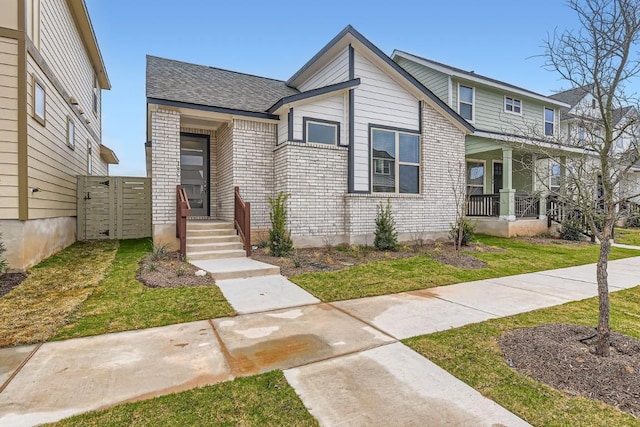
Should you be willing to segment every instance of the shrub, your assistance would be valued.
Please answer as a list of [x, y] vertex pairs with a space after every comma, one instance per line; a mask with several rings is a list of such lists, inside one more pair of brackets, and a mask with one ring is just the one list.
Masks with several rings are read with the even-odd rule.
[[[461, 218], [455, 223], [450, 225], [449, 237], [454, 243], [455, 248], [458, 249], [458, 245], [463, 246], [467, 246], [473, 239], [475, 228], [469, 220], [465, 218]], [[462, 226], [462, 235], [460, 240], [460, 223]]]
[[395, 221], [392, 214], [390, 201], [388, 199], [385, 207], [381, 202], [377, 205], [376, 227], [374, 245], [378, 250], [386, 250], [397, 251], [399, 246], [398, 243], [398, 234], [395, 228]]
[[634, 212], [627, 217], [627, 218], [625, 222], [625, 227], [630, 228], [640, 228], [640, 213]]
[[157, 261], [165, 259], [168, 256], [169, 252], [169, 248], [168, 244], [158, 245], [154, 244], [152, 249], [151, 258], [153, 261]]
[[269, 249], [272, 256], [282, 257], [287, 255], [293, 248], [293, 244], [289, 234], [286, 230], [287, 211], [286, 202], [290, 195], [280, 191], [275, 199], [269, 197], [269, 203], [271, 208], [270, 213], [270, 218], [272, 226], [271, 230], [269, 232]]
[[6, 248], [2, 239], [2, 234], [0, 234], [0, 275], [8, 270], [8, 263], [6, 259], [4, 257], [4, 253], [6, 252]]
[[559, 229], [559, 234], [561, 239], [571, 241], [578, 241], [584, 239], [583, 228], [580, 220], [576, 218], [563, 220]]

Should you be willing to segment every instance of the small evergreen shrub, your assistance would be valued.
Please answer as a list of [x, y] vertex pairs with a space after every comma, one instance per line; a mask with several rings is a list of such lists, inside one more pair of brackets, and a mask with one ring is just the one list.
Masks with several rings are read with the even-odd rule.
[[571, 241], [577, 241], [582, 240], [584, 236], [582, 232], [583, 228], [580, 220], [576, 218], [563, 220], [559, 229], [559, 234], [561, 239]]
[[[458, 245], [463, 246], [468, 246], [471, 241], [472, 241], [474, 236], [475, 228], [469, 220], [465, 218], [460, 218], [456, 223], [450, 224], [449, 238], [453, 240], [455, 248], [458, 249]], [[460, 231], [460, 225], [462, 225], [462, 237], [459, 241]]]
[[0, 275], [8, 270], [8, 263], [6, 259], [4, 257], [4, 253], [6, 252], [6, 248], [2, 239], [2, 234], [0, 234]]
[[270, 218], [272, 226], [269, 232], [269, 237], [268, 244], [270, 252], [272, 256], [281, 257], [286, 256], [293, 248], [293, 244], [289, 234], [286, 230], [287, 211], [286, 202], [290, 195], [280, 191], [275, 199], [271, 198], [268, 200], [271, 208], [270, 213]]
[[630, 228], [640, 228], [640, 213], [634, 212], [629, 215], [625, 222], [625, 227]]
[[395, 221], [392, 214], [390, 201], [388, 199], [385, 207], [381, 201], [377, 207], [376, 227], [374, 245], [379, 250], [386, 250], [397, 251], [399, 247], [398, 242], [398, 234], [395, 228]]

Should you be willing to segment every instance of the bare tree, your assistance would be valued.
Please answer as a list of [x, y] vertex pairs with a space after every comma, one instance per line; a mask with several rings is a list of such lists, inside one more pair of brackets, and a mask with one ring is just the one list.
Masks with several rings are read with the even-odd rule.
[[624, 93], [629, 83], [640, 71], [640, 58], [637, 49], [640, 38], [640, 0], [569, 0], [568, 5], [578, 16], [581, 28], [575, 31], [556, 32], [548, 37], [544, 47], [547, 68], [559, 73], [574, 89], [582, 88], [594, 97], [590, 105], [580, 105], [573, 119], [572, 131], [557, 143], [575, 149], [564, 161], [566, 200], [581, 210], [592, 233], [599, 239], [600, 247], [597, 269], [597, 278], [599, 302], [599, 318], [596, 339], [596, 355], [609, 356], [610, 338], [609, 314], [610, 310], [607, 272], [613, 229], [620, 204], [624, 202], [632, 195], [622, 190], [629, 171], [639, 159], [636, 132], [638, 125], [637, 114], [638, 110], [628, 107], [635, 104], [635, 99]]

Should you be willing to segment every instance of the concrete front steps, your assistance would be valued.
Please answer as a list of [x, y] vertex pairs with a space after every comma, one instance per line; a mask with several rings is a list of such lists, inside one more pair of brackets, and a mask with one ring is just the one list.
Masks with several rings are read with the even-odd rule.
[[195, 266], [209, 272], [215, 280], [242, 279], [276, 275], [280, 275], [280, 267], [256, 261], [247, 257], [240, 238], [231, 222], [227, 222], [212, 220], [196, 220], [188, 219], [187, 224], [186, 251], [187, 259]]

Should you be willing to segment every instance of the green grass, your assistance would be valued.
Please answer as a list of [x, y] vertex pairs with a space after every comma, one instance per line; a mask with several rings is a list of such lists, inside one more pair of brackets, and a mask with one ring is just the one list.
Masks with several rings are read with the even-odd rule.
[[75, 416], [54, 424], [59, 427], [80, 426], [120, 427], [125, 426], [255, 426], [317, 426], [317, 422], [307, 411], [280, 371], [274, 371], [261, 375], [236, 379], [232, 381], [138, 402], [119, 405], [108, 409]]
[[617, 243], [638, 246], [640, 246], [640, 229], [631, 229], [615, 228], [615, 242]]
[[102, 241], [100, 242], [78, 242], [33, 267], [28, 278], [0, 299], [0, 347], [43, 342], [55, 335], [67, 321], [69, 317], [92, 293], [104, 277], [116, 254], [118, 241]]
[[140, 283], [135, 277], [140, 259], [152, 250], [149, 240], [122, 240], [114, 260], [105, 277], [86, 301], [68, 319], [67, 323], [53, 339], [63, 339], [160, 326], [211, 318], [234, 315], [234, 311], [217, 287], [149, 288]]
[[[596, 297], [555, 307], [467, 326], [452, 330], [405, 340], [406, 344], [499, 404], [536, 426], [640, 426], [640, 420], [635, 418], [599, 401], [570, 396], [525, 376], [508, 367], [497, 344], [502, 334], [514, 328], [531, 327], [548, 323], [565, 323], [595, 326], [598, 318], [598, 303]], [[640, 286], [611, 294], [611, 325], [614, 330], [640, 339]]]
[[[292, 277], [291, 280], [325, 302], [402, 292], [464, 282], [584, 264], [596, 262], [599, 246], [595, 245], [533, 244], [522, 240], [485, 236], [478, 236], [477, 241], [485, 245], [505, 249], [497, 252], [473, 252], [472, 255], [486, 262], [488, 267], [476, 270], [458, 268], [440, 263], [425, 255], [416, 257], [362, 264], [346, 269], [333, 272], [304, 274]], [[613, 248], [610, 259], [614, 259], [640, 255], [637, 251]]]

